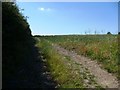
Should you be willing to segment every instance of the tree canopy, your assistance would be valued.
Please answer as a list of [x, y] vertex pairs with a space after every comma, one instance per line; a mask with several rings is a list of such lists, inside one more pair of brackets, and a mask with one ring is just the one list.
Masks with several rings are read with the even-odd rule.
[[2, 62], [3, 76], [3, 88], [6, 87], [7, 87], [9, 78], [13, 76], [13, 78], [15, 74], [23, 64], [27, 63], [28, 58], [27, 60], [27, 58], [31, 55], [29, 55], [30, 53], [33, 41], [30, 28], [28, 23], [27, 22], [26, 18], [21, 14], [19, 9], [17, 5], [15, 4], [17, 3], [11, 2], [3, 2], [2, 5], [2, 60], [3, 58]]

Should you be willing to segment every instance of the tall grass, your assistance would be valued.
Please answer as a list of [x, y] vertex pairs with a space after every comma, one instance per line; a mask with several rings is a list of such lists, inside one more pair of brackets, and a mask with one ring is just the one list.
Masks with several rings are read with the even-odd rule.
[[54, 43], [58, 44], [63, 47], [69, 50], [74, 51], [78, 54], [86, 56], [94, 60], [97, 60], [99, 64], [100, 63], [102, 64], [103, 68], [105, 68], [108, 72], [116, 74], [118, 77], [118, 42], [117, 35], [70, 35], [66, 36], [55, 36], [43, 37], [46, 38], [48, 40], [53, 42]]
[[[78, 64], [74, 64], [74, 65], [73, 67], [73, 62], [71, 61], [69, 57], [65, 56], [62, 55], [57, 52], [53, 47], [50, 42], [45, 40], [45, 39], [40, 38], [40, 39], [37, 44], [36, 46], [39, 48], [42, 53], [43, 57], [47, 60], [47, 65], [51, 73], [51, 74], [56, 82], [58, 82], [59, 89], [60, 88], [85, 88], [86, 86], [84, 84], [84, 79], [89, 77], [91, 79], [91, 83], [94, 84], [95, 84], [95, 86], [99, 88], [101, 86], [97, 85], [97, 84], [94, 79], [92, 75], [88, 74], [85, 73], [87, 72], [80, 73], [80, 67], [78, 70], [77, 65]], [[80, 66], [79, 64], [78, 66]], [[74, 68], [75, 67], [77, 68]]]
[[49, 68], [52, 75], [55, 80], [56, 81], [57, 81], [59, 85], [58, 84], [59, 88], [83, 88], [83, 86], [82, 79], [78, 76], [80, 75], [76, 75], [73, 73], [71, 71], [65, 64], [63, 60], [63, 59], [66, 60], [66, 59], [55, 51], [52, 47], [50, 43], [42, 39], [40, 39], [42, 40], [37, 43], [37, 47], [39, 47], [41, 52], [42, 52], [43, 57], [47, 60], [47, 62], [48, 68]]

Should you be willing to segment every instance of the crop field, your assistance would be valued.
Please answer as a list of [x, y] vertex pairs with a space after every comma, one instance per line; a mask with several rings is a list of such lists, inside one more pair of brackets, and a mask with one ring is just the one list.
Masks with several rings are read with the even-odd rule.
[[74, 51], [78, 54], [83, 55], [97, 61], [102, 64], [105, 69], [109, 71], [108, 72], [117, 74], [118, 72], [118, 40], [117, 35], [67, 35], [69, 36], [65, 35], [67, 36], [52, 36], [40, 37], [46, 39], [48, 39], [46, 40], [53, 42], [51, 43], [57, 44], [63, 47], [68, 50], [73, 51]]
[[[78, 76], [83, 74], [79, 73], [79, 68], [75, 69], [74, 66], [76, 67], [77, 65], [80, 67], [82, 66], [77, 64], [72, 64], [75, 62], [70, 60], [70, 57], [68, 57], [64, 55], [60, 55], [53, 47], [55, 45], [57, 45], [69, 51], [70, 52], [74, 52], [78, 54], [76, 55], [81, 55], [85, 57], [89, 58], [94, 61], [98, 61], [96, 62], [101, 65], [99, 66], [104, 69], [108, 72], [113, 74], [114, 75], [118, 78], [120, 77], [119, 70], [118, 71], [119, 63], [118, 59], [119, 53], [118, 48], [118, 39], [117, 35], [59, 35], [56, 36], [37, 36], [35, 37], [37, 41], [38, 41], [37, 46], [41, 51], [44, 58], [48, 60], [47, 62], [50, 70], [52, 72], [52, 76], [61, 84], [60, 87], [75, 88], [83, 87], [87, 87], [83, 83], [85, 78], [91, 78], [92, 76], [92, 80], [90, 80], [91, 84], [92, 85], [96, 87], [100, 88], [101, 86], [97, 84], [95, 80], [92, 75], [88, 75], [89, 71], [84, 71], [84, 77]], [[76, 72], [80, 74], [77, 75], [75, 74]], [[92, 87], [93, 86], [88, 85], [88, 87]], [[71, 78], [70, 80], [70, 77], [73, 77], [73, 79]], [[67, 65], [68, 62], [68, 67]], [[71, 73], [72, 72], [74, 73]]]
[[[46, 62], [50, 72], [54, 79], [58, 84], [57, 88], [87, 88], [85, 87], [91, 88], [89, 87], [94, 88], [99, 88], [97, 89], [101, 88], [101, 86], [97, 84], [93, 75], [91, 75], [87, 69], [82, 67], [82, 66], [78, 64], [73, 61], [71, 61], [70, 57], [66, 56], [64, 56], [58, 53], [52, 46], [53, 43], [51, 42], [48, 41], [50, 40], [44, 39], [47, 37], [42, 37], [41, 39], [41, 37], [38, 39], [39, 38], [35, 38], [39, 40], [36, 40], [38, 41], [36, 45], [40, 50], [40, 52], [43, 58]], [[86, 82], [83, 80], [88, 80], [89, 82], [85, 84], [82, 82]], [[81, 71], [82, 69], [82, 73]]]

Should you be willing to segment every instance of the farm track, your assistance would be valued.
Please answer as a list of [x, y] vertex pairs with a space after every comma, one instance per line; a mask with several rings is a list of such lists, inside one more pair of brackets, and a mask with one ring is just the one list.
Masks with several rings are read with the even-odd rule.
[[74, 52], [69, 51], [57, 45], [52, 44], [54, 45], [53, 46], [59, 53], [63, 55], [68, 56], [72, 59], [70, 60], [74, 60], [76, 63], [84, 65], [82, 66], [86, 68], [91, 72], [89, 73], [93, 74], [96, 78], [96, 82], [104, 88], [118, 88], [119, 84], [117, 78], [110, 73], [109, 74], [106, 70], [102, 69], [101, 68], [99, 64], [97, 62], [87, 58], [88, 57], [86, 57], [79, 55], [78, 55]]

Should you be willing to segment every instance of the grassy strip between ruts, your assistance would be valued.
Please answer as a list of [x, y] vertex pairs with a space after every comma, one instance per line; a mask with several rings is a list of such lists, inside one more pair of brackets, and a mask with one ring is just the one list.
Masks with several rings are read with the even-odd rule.
[[[90, 77], [90, 73], [87, 77], [87, 73], [86, 75], [85, 71], [82, 75], [82, 77], [79, 72], [76, 72], [81, 70], [75, 70], [75, 68], [73, 68], [73, 65], [70, 63], [72, 63], [69, 57], [63, 56], [56, 51], [52, 46], [52, 44], [44, 39], [39, 39], [39, 40], [36, 45], [39, 49], [40, 47], [40, 51], [42, 52], [43, 57], [47, 60], [47, 64], [52, 76], [53, 76], [54, 80], [58, 82], [59, 86], [58, 84], [59, 88], [86, 88], [86, 84], [85, 86], [84, 83], [85, 78], [91, 77], [91, 81], [90, 84], [94, 84], [92, 83], [96, 84], [95, 87], [97, 87], [99, 90], [100, 86], [98, 85], [97, 85], [92, 76], [92, 74]], [[74, 63], [74, 67], [75, 66], [79, 66], [77, 64], [75, 65]]]

